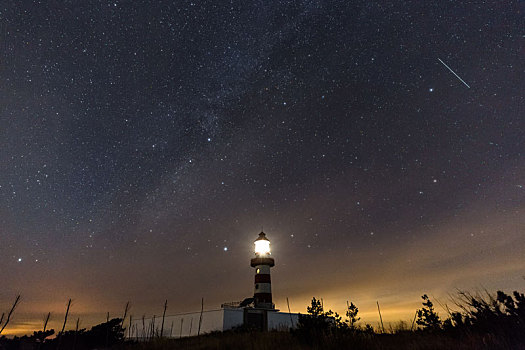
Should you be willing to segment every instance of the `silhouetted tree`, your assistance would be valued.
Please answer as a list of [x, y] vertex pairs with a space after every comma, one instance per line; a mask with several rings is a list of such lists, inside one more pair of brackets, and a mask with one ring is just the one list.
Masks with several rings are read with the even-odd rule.
[[418, 310], [417, 311], [417, 318], [416, 322], [419, 326], [423, 327], [424, 330], [433, 331], [441, 329], [442, 323], [438, 315], [434, 309], [433, 304], [425, 293], [422, 297], [423, 301], [423, 308]]
[[521, 341], [525, 340], [525, 295], [516, 291], [510, 296], [499, 290], [495, 295], [487, 293], [483, 296], [478, 294], [474, 295], [466, 292], [460, 292], [460, 306], [464, 311], [464, 316], [463, 327], [467, 327], [469, 331], [484, 334], [491, 334], [508, 340], [512, 342], [517, 340]]
[[[61, 339], [46, 339], [41, 349], [44, 350], [55, 350], [60, 340], [61, 349], [77, 349], [75, 350], [92, 349], [105, 348], [107, 343], [109, 347], [116, 345], [123, 340], [125, 330], [122, 326], [122, 321], [120, 318], [116, 318], [92, 327], [90, 330], [82, 329], [71, 330], [62, 332]], [[34, 338], [34, 343], [38, 343], [38, 339], [44, 339], [55, 332], [51, 330], [44, 332], [35, 332], [31, 338]]]
[[318, 317], [324, 314], [324, 310], [321, 301], [316, 299], [314, 296], [311, 302], [311, 306], [307, 306], [307, 312], [310, 316], [314, 317]]
[[50, 329], [52, 330], [38, 331], [34, 331], [33, 335], [30, 338], [34, 339], [37, 342], [41, 343], [48, 337], [54, 334], [55, 333], [54, 329]]
[[336, 326], [336, 322], [333, 316], [333, 312], [331, 310], [325, 314], [322, 302], [314, 297], [312, 298], [311, 305], [307, 307], [307, 315], [299, 314], [297, 329], [293, 332], [298, 336], [308, 343], [311, 343], [329, 332], [331, 328]]
[[360, 320], [360, 316], [359, 318], [358, 315], [359, 309], [352, 303], [354, 302], [350, 302], [349, 306], [347, 303], [347, 308], [346, 315], [348, 318], [348, 323], [350, 328], [354, 330], [356, 322]]
[[104, 323], [92, 327], [90, 331], [86, 333], [87, 343], [93, 346], [104, 346], [106, 345], [111, 346], [118, 343], [122, 341], [124, 337], [125, 328], [121, 327], [122, 323], [122, 319], [118, 318], [114, 318]]

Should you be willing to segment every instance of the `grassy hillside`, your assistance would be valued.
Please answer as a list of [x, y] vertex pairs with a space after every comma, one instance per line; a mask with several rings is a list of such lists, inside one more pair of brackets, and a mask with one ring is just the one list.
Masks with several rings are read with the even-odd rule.
[[491, 349], [525, 349], [525, 342], [517, 343], [511, 339], [506, 339], [472, 334], [459, 337], [454, 337], [444, 334], [432, 334], [417, 332], [404, 332], [396, 334], [348, 334], [340, 336], [325, 336], [319, 337], [312, 341], [300, 338], [289, 332], [271, 332], [265, 333], [257, 332], [239, 333], [227, 332], [183, 339], [159, 339], [143, 343], [125, 344], [114, 349], [139, 350], [160, 350], [183, 349], [195, 350], [214, 349], [220, 350], [235, 349], [268, 350], [329, 349], [355, 349], [386, 350], [390, 349], [437, 350], [462, 349], [466, 350]]

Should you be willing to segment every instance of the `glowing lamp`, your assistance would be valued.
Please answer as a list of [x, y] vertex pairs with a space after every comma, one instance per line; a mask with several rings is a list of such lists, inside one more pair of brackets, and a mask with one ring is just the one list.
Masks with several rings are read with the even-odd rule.
[[255, 249], [255, 254], [259, 256], [263, 256], [271, 254], [270, 253], [270, 242], [266, 237], [263, 231], [259, 235], [259, 236], [255, 242], [254, 241]]

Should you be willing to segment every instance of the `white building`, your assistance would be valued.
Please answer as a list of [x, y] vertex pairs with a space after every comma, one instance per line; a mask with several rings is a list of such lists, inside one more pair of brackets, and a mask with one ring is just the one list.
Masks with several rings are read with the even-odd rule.
[[[242, 308], [224, 307], [220, 309], [203, 311], [201, 317], [201, 312], [196, 312], [165, 316], [163, 327], [162, 325], [162, 317], [149, 318], [132, 320], [131, 328], [126, 331], [126, 335], [131, 338], [140, 339], [147, 339], [155, 336], [161, 336], [175, 338], [193, 336], [218, 331], [227, 331], [248, 324], [262, 330], [287, 330], [297, 326], [298, 318], [298, 313], [284, 313], [277, 310], [269, 310], [250, 308]], [[199, 330], [199, 321], [201, 325]]]

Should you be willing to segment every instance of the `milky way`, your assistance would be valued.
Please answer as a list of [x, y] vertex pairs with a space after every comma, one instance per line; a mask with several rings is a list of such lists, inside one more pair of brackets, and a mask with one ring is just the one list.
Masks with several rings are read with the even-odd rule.
[[[456, 288], [524, 289], [524, 276], [525, 94], [523, 31], [525, 27], [523, 2], [345, 1], [85, 1], [5, 1], [0, 7], [0, 281], [0, 305], [4, 310], [19, 292], [23, 298], [11, 333], [40, 327], [42, 313], [53, 311], [57, 322], [68, 298], [75, 299], [72, 310], [88, 324], [104, 321], [106, 311], [118, 312], [129, 299], [136, 314], [155, 314], [167, 298], [172, 313], [197, 309], [203, 296], [209, 309], [251, 295], [251, 246], [262, 226], [271, 241], [276, 264], [273, 273], [274, 298], [279, 308], [288, 296], [294, 311], [303, 311], [311, 296], [323, 297], [328, 306], [340, 311], [350, 298], [360, 309], [364, 318], [374, 323], [376, 299], [382, 302], [387, 320], [410, 319], [422, 293], [443, 297]], [[468, 82], [469, 89], [440, 63], [441, 59]]]

